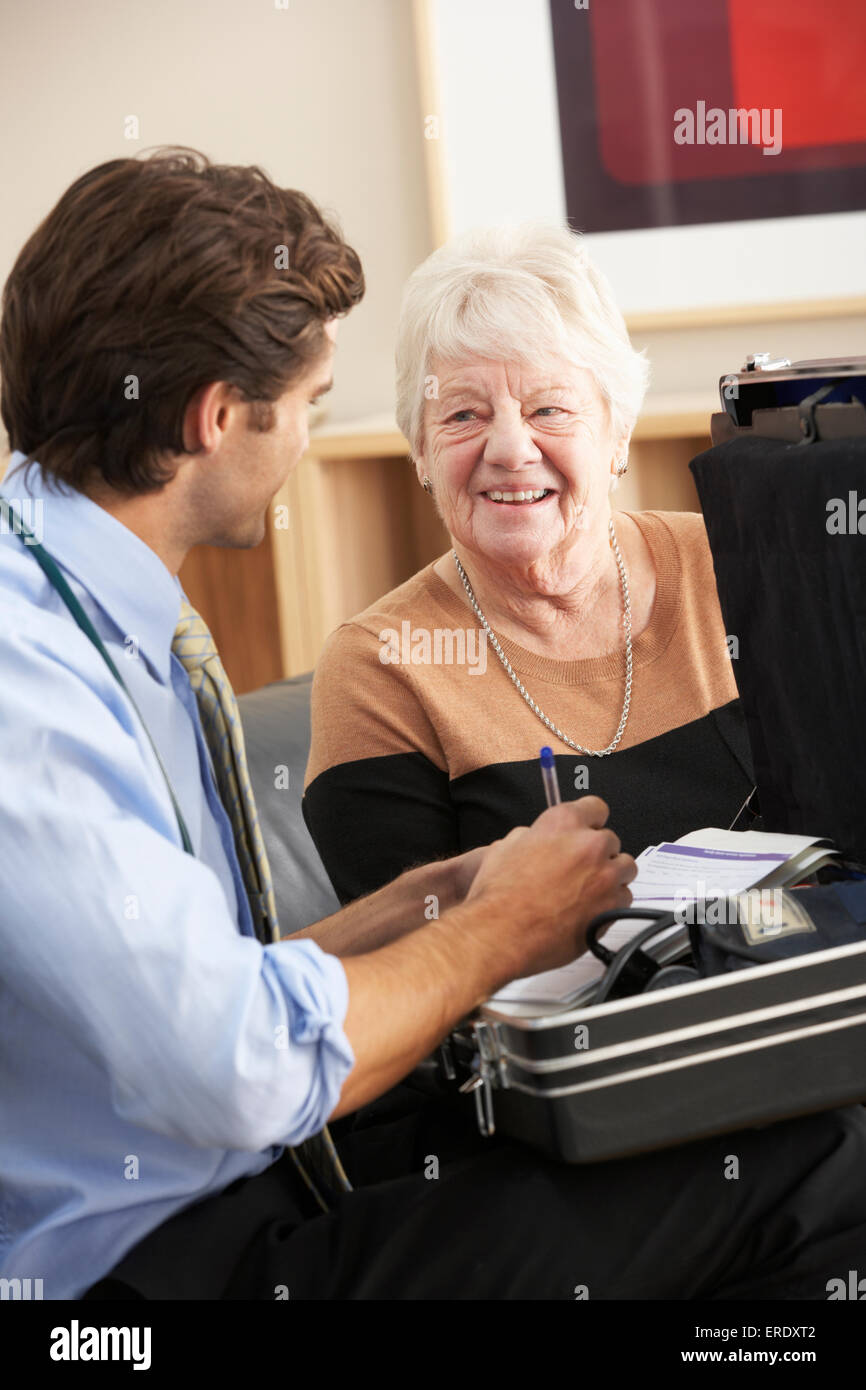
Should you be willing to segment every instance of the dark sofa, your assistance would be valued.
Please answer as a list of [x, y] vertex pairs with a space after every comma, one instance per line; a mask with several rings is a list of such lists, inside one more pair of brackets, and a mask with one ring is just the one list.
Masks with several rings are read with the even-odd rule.
[[301, 806], [305, 768], [310, 744], [310, 697], [312, 672], [272, 684], [238, 698], [250, 772], [262, 831], [271, 866], [280, 924], [283, 932], [298, 930], [336, 911], [340, 906], [303, 818]]

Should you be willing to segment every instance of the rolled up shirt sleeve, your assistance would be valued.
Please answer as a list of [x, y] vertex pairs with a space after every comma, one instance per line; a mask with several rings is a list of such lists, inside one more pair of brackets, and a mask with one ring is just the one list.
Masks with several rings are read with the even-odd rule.
[[251, 1150], [298, 1142], [323, 1128], [355, 1060], [343, 1028], [349, 991], [342, 963], [309, 940], [266, 945], [240, 934], [216, 872], [181, 848], [171, 804], [132, 710], [107, 670], [91, 667], [87, 680], [53, 653], [50, 636], [6, 630], [0, 633], [14, 679], [4, 688], [0, 752], [0, 842], [5, 866], [0, 927], [3, 983], [16, 1011], [39, 1016], [60, 1047], [79, 1049], [102, 1074], [115, 1113], [129, 1122], [199, 1147]]

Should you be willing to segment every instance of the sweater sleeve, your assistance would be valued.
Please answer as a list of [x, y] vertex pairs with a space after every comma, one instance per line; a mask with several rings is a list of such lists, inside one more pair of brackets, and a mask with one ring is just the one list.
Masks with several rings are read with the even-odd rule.
[[450, 798], [448, 770], [439, 740], [410, 668], [382, 661], [383, 646], [373, 631], [356, 623], [346, 623], [328, 638], [316, 668], [312, 692], [312, 742], [305, 780], [303, 815], [339, 899], [344, 904], [389, 882], [406, 868], [459, 853], [457, 818]]

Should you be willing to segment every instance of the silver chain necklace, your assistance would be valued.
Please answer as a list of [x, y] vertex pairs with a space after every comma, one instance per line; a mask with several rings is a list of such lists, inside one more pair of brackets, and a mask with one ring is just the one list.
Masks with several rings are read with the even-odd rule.
[[616, 734], [607, 747], [601, 750], [588, 749], [570, 738], [546, 716], [526, 690], [508, 660], [477, 601], [465, 571], [455, 550], [451, 552], [470, 603], [487, 637], [512, 681], [529, 707], [542, 723], [560, 740], [577, 752], [596, 757], [602, 757], [611, 754], [622, 738], [626, 726], [630, 705], [632, 681], [632, 649], [630, 596], [626, 571], [611, 519], [609, 523], [610, 538], [619, 572], [623, 598], [623, 624], [626, 635], [626, 670], [624, 698], [622, 712]]

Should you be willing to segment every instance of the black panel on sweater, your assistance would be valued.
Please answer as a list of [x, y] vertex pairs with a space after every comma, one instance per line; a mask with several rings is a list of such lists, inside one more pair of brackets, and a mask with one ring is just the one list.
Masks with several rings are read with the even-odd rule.
[[318, 776], [306, 790], [302, 805], [305, 820], [342, 905], [380, 887], [413, 865], [456, 854], [460, 851], [458, 819], [449, 797], [449, 778], [422, 754], [417, 752], [364, 759], [334, 766]]
[[[502, 837], [516, 825], [529, 825], [545, 808], [538, 758], [488, 765], [452, 781], [419, 752], [360, 760], [330, 768], [310, 783], [303, 801], [305, 819], [340, 900], [344, 903], [384, 885], [410, 866], [460, 852]], [[672, 840], [703, 826], [728, 827], [752, 788], [750, 752], [740, 702], [733, 701], [706, 716], [640, 744], [601, 759], [554, 751], [563, 801], [589, 793], [601, 796], [610, 806], [610, 825], [620, 837], [624, 851], [636, 855], [650, 843]], [[586, 767], [589, 785], [575, 789], [575, 770]], [[539, 748], [545, 733], [539, 725]]]

